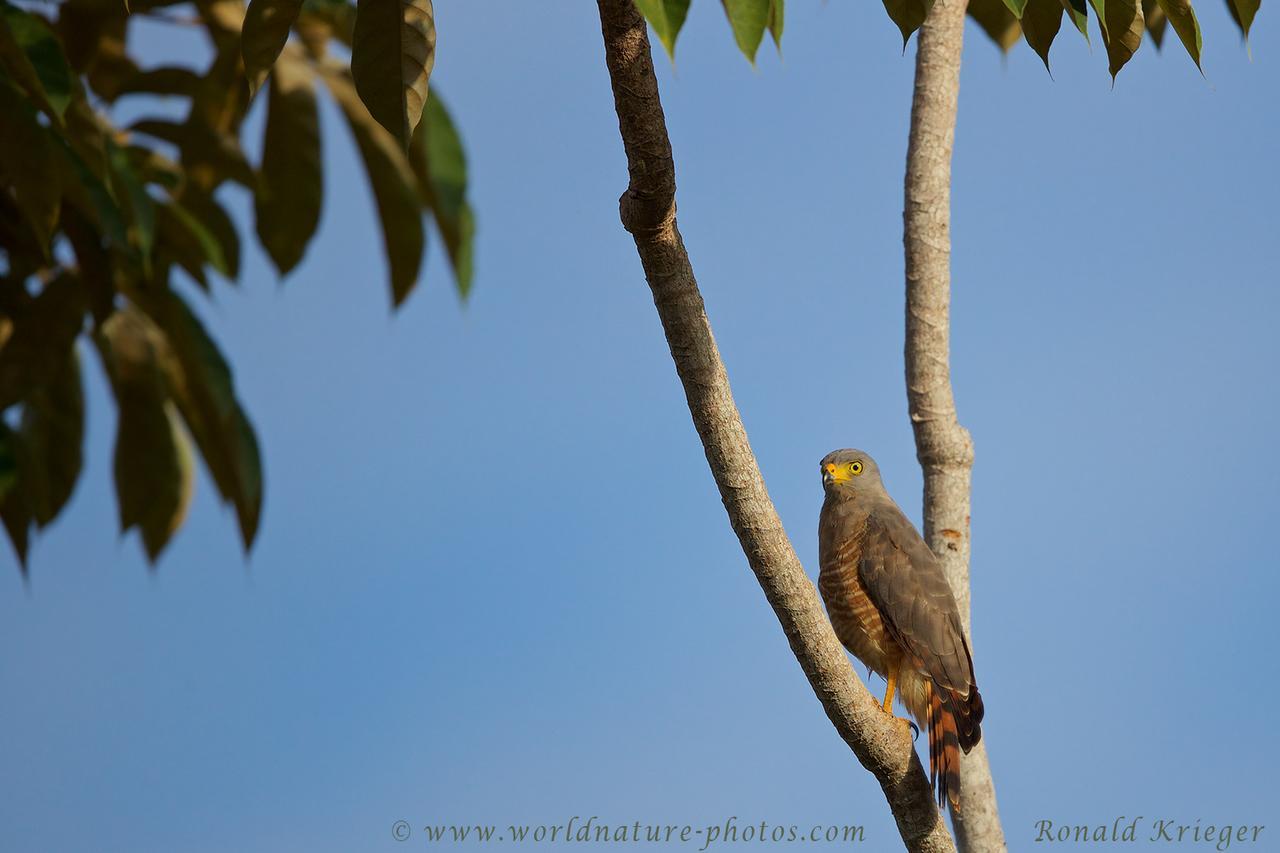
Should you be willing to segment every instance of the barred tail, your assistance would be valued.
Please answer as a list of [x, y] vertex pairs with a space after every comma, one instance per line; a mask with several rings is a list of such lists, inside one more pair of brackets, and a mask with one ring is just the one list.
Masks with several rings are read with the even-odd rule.
[[931, 684], [929, 714], [929, 743], [930, 783], [936, 793], [939, 807], [946, 803], [953, 813], [960, 810], [960, 752], [967, 753], [981, 740], [980, 724], [983, 716], [983, 703], [976, 686], [971, 687], [968, 697], [935, 684]]
[[950, 702], [942, 698], [949, 692], [934, 685], [930, 693], [930, 707], [928, 731], [929, 747], [930, 785], [936, 793], [939, 808], [948, 803], [953, 811], [959, 809], [960, 783], [959, 763], [960, 757], [959, 737], [955, 717], [949, 709]]

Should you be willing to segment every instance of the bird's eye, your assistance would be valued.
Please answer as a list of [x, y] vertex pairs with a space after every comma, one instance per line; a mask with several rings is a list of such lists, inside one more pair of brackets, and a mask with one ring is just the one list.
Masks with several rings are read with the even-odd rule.
[[849, 472], [853, 475], [860, 475], [863, 471], [863, 465], [860, 461], [856, 461], [849, 464]]

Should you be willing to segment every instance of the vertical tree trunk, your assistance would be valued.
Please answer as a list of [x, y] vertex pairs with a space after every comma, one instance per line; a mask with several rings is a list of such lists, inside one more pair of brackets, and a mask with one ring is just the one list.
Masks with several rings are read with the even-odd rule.
[[621, 223], [633, 236], [706, 457], [732, 525], [750, 565], [775, 612], [797, 658], [833, 725], [861, 762], [879, 780], [907, 849], [937, 853], [956, 849], [937, 809], [906, 724], [883, 713], [854, 672], [821, 607], [818, 594], [797, 558], [768, 495], [737, 410], [690, 263], [676, 224], [674, 164], [654, 72], [646, 25], [631, 0], [598, 0], [607, 64], [631, 180], [620, 200]]
[[[949, 348], [951, 163], [956, 119], [966, 0], [937, 0], [919, 33], [905, 185], [904, 234], [906, 277], [906, 377], [909, 411], [924, 477], [924, 536], [940, 560], [955, 593], [966, 632], [970, 637], [970, 585], [969, 580], [971, 473], [974, 456], [971, 435], [958, 421], [950, 379]], [[961, 761], [961, 810], [954, 818], [958, 846], [963, 853], [989, 853], [1006, 850], [984, 742]]]

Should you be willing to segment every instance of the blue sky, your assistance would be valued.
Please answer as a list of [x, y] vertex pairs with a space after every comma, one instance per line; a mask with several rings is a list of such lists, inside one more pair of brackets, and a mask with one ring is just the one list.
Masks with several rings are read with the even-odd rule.
[[[153, 574], [133, 537], [119, 539], [110, 484], [114, 410], [92, 360], [86, 473], [67, 512], [35, 543], [31, 584], [0, 570], [0, 826], [12, 851], [425, 850], [421, 835], [397, 844], [392, 823], [562, 823], [575, 815], [616, 823], [863, 823], [870, 849], [894, 849], [896, 835], [878, 787], [839, 740], [813, 696], [729, 529], [692, 427], [632, 244], [615, 215], [626, 174], [592, 5], [439, 3], [435, 90], [446, 98], [466, 138], [479, 226], [473, 299], [458, 304], [438, 241], [415, 295], [393, 316], [372, 205], [345, 126], [329, 104], [322, 113], [328, 183], [321, 229], [306, 260], [282, 286], [257, 248], [247, 253], [242, 281], [197, 304], [230, 359], [265, 452], [267, 495], [260, 539], [249, 559], [203, 474], [189, 520]], [[1006, 59], [970, 26], [955, 161], [953, 368], [960, 416], [976, 437], [973, 587], [975, 664], [989, 713], [984, 727], [1012, 848], [1032, 843], [1035, 821], [1109, 823], [1119, 815], [1273, 825], [1276, 745], [1263, 731], [1279, 695], [1273, 603], [1280, 594], [1274, 536], [1280, 299], [1276, 286], [1280, 63], [1274, 16], [1262, 10], [1248, 57], [1220, 3], [1203, 2], [1204, 78], [1169, 37], [1163, 56], [1146, 44], [1112, 88], [1101, 53], [1063, 31], [1051, 80], [1025, 45]], [[783, 58], [764, 48], [756, 70], [740, 58], [716, 2], [698, 0], [680, 40], [676, 65], [657, 63], [678, 169], [680, 221], [749, 433], [778, 509], [808, 570], [816, 573], [817, 459], [836, 446], [860, 446], [877, 456], [891, 493], [918, 520], [920, 486], [902, 384], [901, 185], [913, 57], [876, 3], [789, 4]], [[153, 28], [137, 35], [144, 55], [158, 62], [200, 55], [190, 42]], [[250, 224], [250, 201], [232, 192], [227, 201]]]

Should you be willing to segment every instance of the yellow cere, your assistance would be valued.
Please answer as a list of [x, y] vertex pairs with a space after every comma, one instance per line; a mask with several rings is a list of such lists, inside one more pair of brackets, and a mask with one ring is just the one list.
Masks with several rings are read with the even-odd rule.
[[825, 473], [830, 477], [832, 481], [839, 483], [848, 481], [853, 477], [862, 473], [863, 467], [862, 462], [854, 462], [840, 465], [833, 463], [827, 463], [824, 467]]

